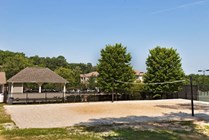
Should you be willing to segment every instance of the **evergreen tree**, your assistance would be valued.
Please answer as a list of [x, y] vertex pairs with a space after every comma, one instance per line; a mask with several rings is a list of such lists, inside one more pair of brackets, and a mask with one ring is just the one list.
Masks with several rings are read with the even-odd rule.
[[[108, 45], [107, 44], [106, 48], [101, 50], [101, 57], [97, 66], [98, 72], [99, 74], [98, 79], [98, 83], [101, 89], [107, 92], [112, 92], [113, 90], [117, 92], [118, 92], [122, 90], [127, 90], [130, 88], [130, 84], [124, 83], [123, 82], [132, 82], [134, 78], [134, 73], [133, 71], [130, 63], [131, 59], [131, 54], [129, 53], [127, 53], [126, 47], [124, 47], [120, 44], [115, 44], [114, 46]], [[118, 82], [121, 81], [123, 81], [122, 82]]]
[[[171, 48], [164, 48], [157, 46], [157, 47], [151, 50], [150, 49], [150, 53], [146, 61], [147, 68], [147, 72], [144, 77], [144, 82], [147, 83], [155, 83], [170, 82], [178, 80], [182, 80], [184, 77], [184, 73], [182, 68], [181, 59], [179, 55], [175, 49]], [[171, 93], [176, 92], [179, 90], [182, 83], [174, 83], [170, 84], [162, 84], [150, 85], [146, 86], [146, 90], [152, 93], [152, 97], [155, 98], [155, 97], [162, 98], [163, 94], [166, 93]]]

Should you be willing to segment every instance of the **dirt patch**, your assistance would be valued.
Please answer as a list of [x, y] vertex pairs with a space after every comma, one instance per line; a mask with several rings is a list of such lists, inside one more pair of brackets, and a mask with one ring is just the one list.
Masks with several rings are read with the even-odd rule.
[[88, 104], [80, 106], [72, 107], [67, 108], [72, 111], [76, 112], [82, 115], [87, 115], [85, 114], [94, 115], [101, 115], [108, 114], [121, 115], [125, 114], [132, 115], [140, 113], [145, 114], [153, 114], [153, 112], [157, 109], [159, 113], [166, 111], [163, 109], [155, 107], [155, 105], [149, 104], [134, 103], [124, 104], [116, 103], [118, 104], [112, 103], [113, 104], [109, 103], [111, 104], [96, 104], [98, 105], [92, 104]]
[[0, 140], [4, 140], [6, 139], [1, 136], [0, 137]]

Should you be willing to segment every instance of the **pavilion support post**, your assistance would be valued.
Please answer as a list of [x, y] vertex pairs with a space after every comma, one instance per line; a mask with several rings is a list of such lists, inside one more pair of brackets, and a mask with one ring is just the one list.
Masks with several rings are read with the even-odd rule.
[[12, 82], [11, 85], [11, 90], [10, 88], [11, 92], [11, 97], [13, 97], [13, 89], [14, 87]]
[[4, 84], [2, 86], [2, 93], [4, 93], [5, 89]]
[[66, 84], [64, 84], [63, 91], [63, 102], [65, 102], [65, 100], [66, 94], [65, 96], [66, 92]]
[[25, 92], [24, 91], [24, 84], [22, 82], [21, 93]]
[[39, 93], [41, 93], [42, 89], [42, 87], [43, 83], [38, 83], [39, 89]]

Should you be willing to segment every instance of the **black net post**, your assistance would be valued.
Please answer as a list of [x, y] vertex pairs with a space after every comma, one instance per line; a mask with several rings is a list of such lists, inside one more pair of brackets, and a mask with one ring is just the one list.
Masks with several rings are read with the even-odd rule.
[[194, 116], [194, 109], [193, 96], [193, 81], [192, 76], [190, 76], [190, 80], [191, 92], [191, 106], [192, 112], [192, 116]]

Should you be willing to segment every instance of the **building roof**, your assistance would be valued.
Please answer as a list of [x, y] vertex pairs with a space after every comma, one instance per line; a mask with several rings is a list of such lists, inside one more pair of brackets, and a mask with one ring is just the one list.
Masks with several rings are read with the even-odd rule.
[[99, 73], [95, 71], [96, 72], [92, 72], [85, 74], [80, 74], [80, 77], [84, 78], [83, 77], [89, 78], [93, 76], [95, 76], [95, 77], [99, 75]]
[[6, 79], [5, 72], [0, 72], [0, 84], [6, 84]]
[[[80, 74], [80, 77], [82, 78], [86, 77], [84, 78], [89, 78], [93, 76], [98, 76], [99, 74], [99, 73], [95, 71], [96, 72], [92, 72], [85, 74]], [[136, 70], [134, 70], [135, 75], [142, 76], [144, 73], [140, 71]]]
[[142, 76], [144, 73], [137, 70], [134, 70], [135, 74], [135, 75]]
[[28, 67], [22, 70], [7, 81], [7, 82], [12, 83], [69, 83], [69, 82], [51, 70], [47, 68], [32, 67]]

